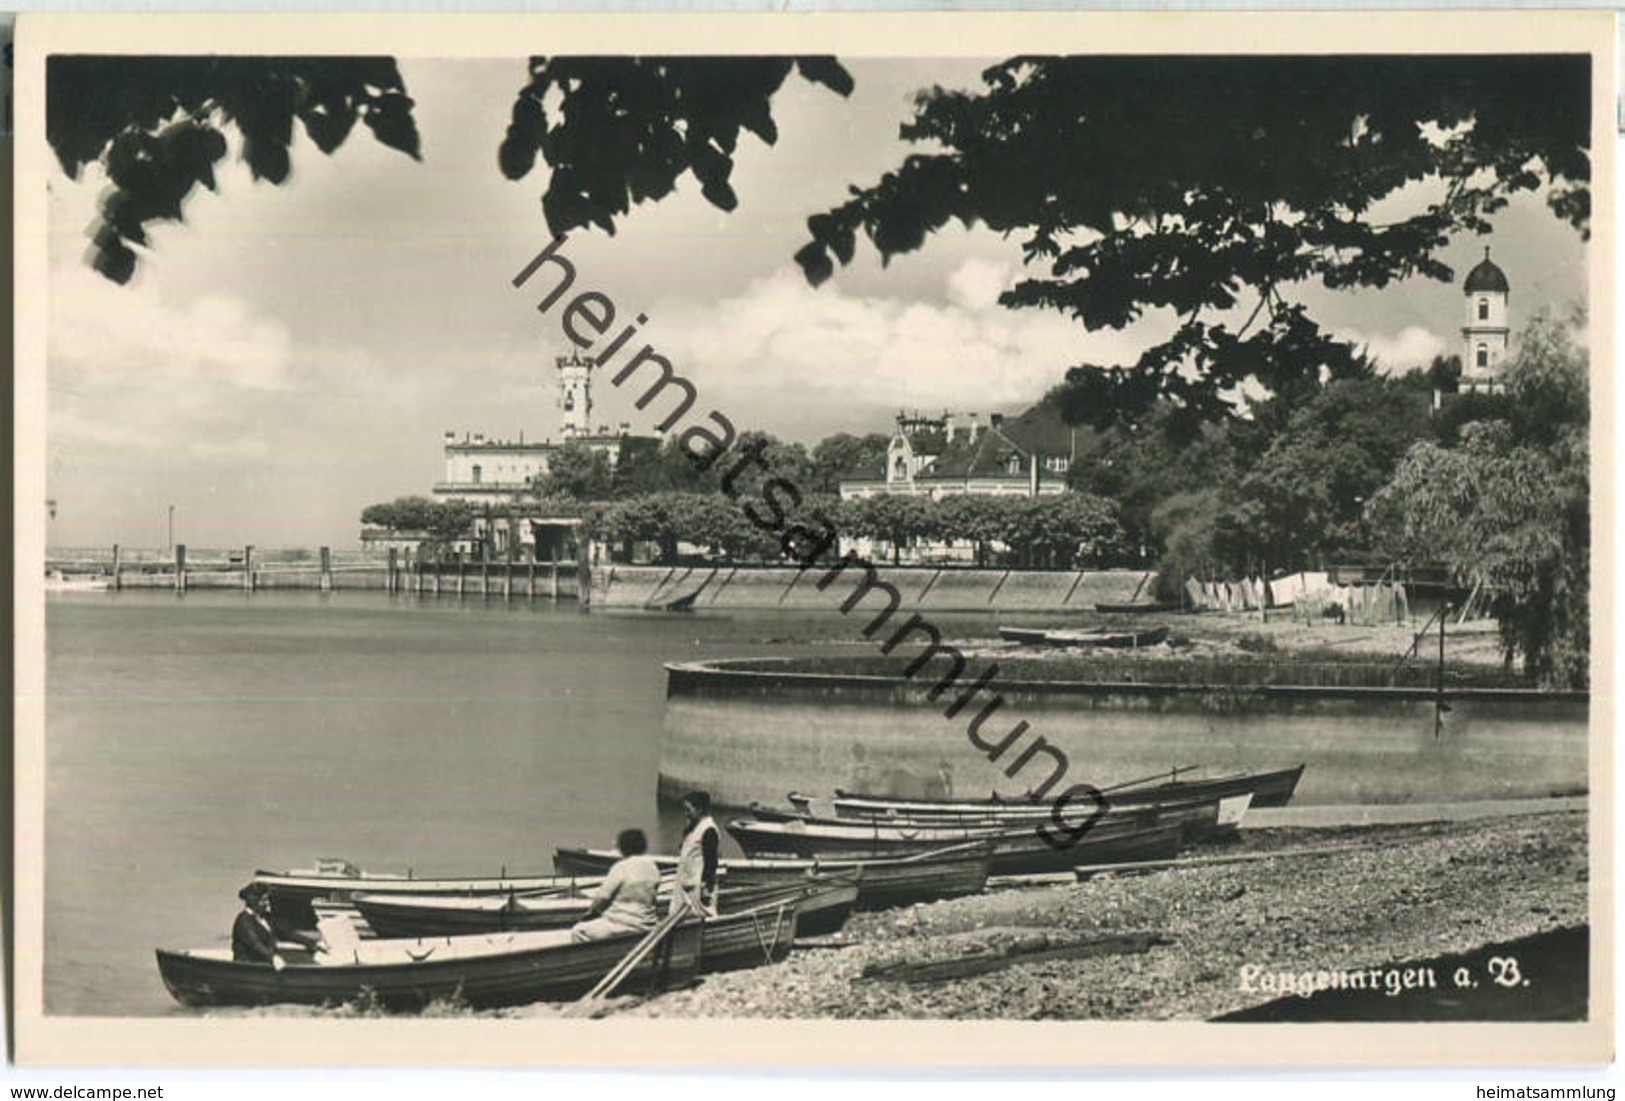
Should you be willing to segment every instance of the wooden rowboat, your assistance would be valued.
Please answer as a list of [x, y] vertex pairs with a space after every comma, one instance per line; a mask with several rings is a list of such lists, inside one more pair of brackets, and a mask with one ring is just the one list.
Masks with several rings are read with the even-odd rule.
[[359, 894], [379, 895], [448, 896], [506, 896], [514, 893], [532, 895], [551, 893], [568, 896], [588, 893], [598, 885], [599, 879], [552, 875], [542, 875], [415, 878], [409, 875], [365, 872], [346, 864], [336, 871], [256, 871], [249, 882], [265, 887], [270, 893], [274, 913], [281, 920], [305, 928], [315, 924], [311, 903], [319, 899], [347, 901]]
[[[358, 895], [351, 902], [379, 938], [404, 938], [567, 928], [586, 917], [591, 899], [586, 893], [573, 895], [446, 896]], [[719, 892], [717, 906], [722, 915], [787, 902], [797, 904], [797, 936], [827, 935], [841, 929], [859, 898], [856, 875], [803, 877], [780, 884], [749, 887], [726, 887]], [[659, 908], [663, 910], [667, 893], [662, 891]]]
[[[974, 843], [961, 843], [897, 857], [860, 859], [846, 858], [822, 859], [765, 858], [722, 861], [718, 872], [724, 884], [740, 887], [780, 884], [817, 874], [856, 875], [859, 890], [857, 909], [874, 910], [982, 892], [992, 867], [988, 846]], [[555, 866], [563, 873], [602, 874], [620, 857], [612, 851], [559, 847], [554, 856]], [[676, 857], [656, 857], [657, 861], [675, 866]]]
[[[334, 958], [292, 957], [281, 971], [263, 963], [232, 960], [229, 947], [177, 952], [157, 949], [157, 963], [165, 985], [176, 1000], [187, 1006], [293, 1004], [330, 1005], [373, 999], [391, 1009], [415, 1010], [441, 999], [481, 1007], [573, 999], [589, 991], [643, 939], [638, 933], [584, 943], [571, 943], [567, 930], [555, 930], [448, 937], [362, 941]], [[706, 972], [746, 968], [782, 960], [789, 953], [795, 933], [796, 905], [789, 903], [747, 910], [717, 918], [684, 920], [671, 934], [667, 943], [633, 967], [623, 990], [632, 991]]]
[[1214, 801], [1185, 807], [1099, 820], [1075, 838], [1041, 825], [980, 830], [957, 827], [940, 828], [874, 821], [865, 822], [796, 820], [769, 822], [740, 818], [725, 827], [746, 852], [756, 858], [779, 856], [821, 860], [903, 857], [958, 836], [989, 847], [990, 874], [999, 875], [1068, 870], [1077, 864], [1124, 859], [1150, 859], [1143, 853], [1173, 853], [1206, 821], [1217, 819], [1218, 803]]
[[810, 827], [828, 827], [835, 836], [898, 836], [911, 841], [942, 844], [979, 839], [1018, 830], [1030, 830], [1043, 826], [1052, 831], [1076, 829], [1082, 825], [1093, 831], [1126, 822], [1146, 824], [1148, 815], [1156, 815], [1161, 823], [1178, 822], [1183, 826], [1188, 840], [1200, 840], [1218, 832], [1233, 833], [1239, 826], [1252, 799], [1251, 792], [1219, 797], [1198, 795], [1152, 803], [1115, 805], [1104, 796], [1100, 803], [1078, 798], [1058, 813], [1051, 803], [1029, 803], [1003, 806], [949, 816], [897, 813], [859, 817], [825, 816], [753, 805], [750, 821], [765, 823], [795, 823]]
[[1169, 630], [1165, 625], [1140, 629], [1124, 629], [1100, 627], [1083, 629], [1012, 627], [999, 627], [998, 632], [1002, 639], [1026, 645], [1043, 645], [1061, 647], [1126, 648], [1155, 645], [1167, 639]]
[[[1051, 810], [1048, 802], [1023, 799], [919, 798], [906, 799], [839, 789], [831, 801], [791, 792], [789, 802], [804, 814], [827, 804], [839, 818], [906, 817], [920, 820], [974, 818], [1046, 818]], [[1180, 780], [1177, 774], [1193, 770], [1177, 769], [1169, 780], [1157, 780], [1101, 789], [1109, 808], [1143, 807], [1164, 803], [1228, 797], [1245, 793], [1252, 794], [1251, 807], [1279, 807], [1288, 804], [1306, 767], [1301, 764], [1296, 767], [1256, 773], [1241, 773], [1211, 778]]]

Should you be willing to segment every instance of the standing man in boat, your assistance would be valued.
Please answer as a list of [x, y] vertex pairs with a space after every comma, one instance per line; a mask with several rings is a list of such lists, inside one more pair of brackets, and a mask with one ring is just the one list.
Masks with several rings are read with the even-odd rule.
[[671, 902], [672, 913], [681, 905], [697, 913], [714, 914], [720, 843], [720, 831], [710, 815], [711, 801], [707, 792], [693, 791], [684, 796], [683, 805], [686, 819], [684, 835], [679, 849], [677, 870]]
[[592, 898], [586, 918], [571, 928], [572, 942], [590, 941], [630, 933], [643, 933], [654, 927], [658, 922], [656, 900], [662, 874], [655, 859], [647, 854], [647, 839], [642, 830], [634, 828], [621, 831], [617, 838], [617, 848], [623, 858], [613, 865]]

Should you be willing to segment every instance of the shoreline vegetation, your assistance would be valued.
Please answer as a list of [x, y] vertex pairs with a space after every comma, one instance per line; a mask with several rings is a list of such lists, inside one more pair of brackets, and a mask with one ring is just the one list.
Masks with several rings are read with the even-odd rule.
[[[1135, 873], [993, 881], [983, 894], [854, 916], [840, 933], [805, 945], [775, 966], [714, 975], [687, 989], [624, 996], [605, 1007], [607, 1014], [672, 1018], [1191, 1020], [1241, 1019], [1312, 1020], [1577, 1020], [1586, 1016], [1589, 928], [1589, 849], [1586, 811], [1555, 799], [1549, 809], [1533, 803], [1514, 815], [1391, 825], [1246, 828], [1239, 840], [1184, 854], [1188, 858], [1241, 857]], [[1286, 659], [1330, 649], [1393, 660], [1411, 646], [1416, 627], [1290, 624], [1206, 615], [1174, 618], [1192, 638], [1188, 652], [1273, 654]], [[1446, 659], [1452, 664], [1501, 666], [1495, 624], [1471, 622], [1446, 628]], [[561, 1015], [562, 1005], [537, 1005], [482, 1013], [452, 1004], [430, 1007], [430, 1016], [544, 1018]], [[285, 1007], [219, 1012], [221, 1016], [369, 1016], [374, 1007], [346, 1006], [322, 1011]], [[1412, 661], [1436, 661], [1436, 641]]]

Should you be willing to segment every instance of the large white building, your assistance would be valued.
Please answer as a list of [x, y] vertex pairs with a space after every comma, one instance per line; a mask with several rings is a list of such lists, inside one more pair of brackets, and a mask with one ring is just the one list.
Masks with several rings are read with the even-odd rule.
[[618, 463], [623, 447], [633, 436], [629, 425], [592, 425], [592, 374], [596, 364], [578, 353], [557, 357], [555, 364], [562, 439], [537, 441], [492, 439], [480, 432], [466, 433], [446, 432], [443, 440], [444, 478], [433, 487], [434, 496], [443, 500], [464, 500], [485, 503], [505, 502], [532, 491], [536, 481], [550, 473], [552, 457], [566, 444], [579, 444], [606, 455], [612, 468]]

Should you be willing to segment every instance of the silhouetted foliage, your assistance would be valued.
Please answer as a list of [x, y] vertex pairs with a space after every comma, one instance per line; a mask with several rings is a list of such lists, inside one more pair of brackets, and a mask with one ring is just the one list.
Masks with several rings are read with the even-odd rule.
[[541, 207], [553, 234], [594, 225], [613, 235], [616, 217], [627, 214], [633, 204], [664, 199], [685, 173], [693, 173], [707, 202], [727, 212], [739, 203], [729, 180], [741, 131], [748, 131], [769, 146], [779, 137], [769, 101], [793, 71], [846, 97], [854, 86], [849, 74], [832, 58], [728, 57], [532, 57], [529, 83], [517, 94], [510, 125], [497, 153], [500, 170], [510, 180], [524, 179], [540, 156], [551, 169]]
[[171, 57], [55, 55], [46, 62], [46, 137], [65, 172], [75, 179], [86, 164], [101, 161], [112, 185], [102, 198], [99, 220], [92, 229], [92, 267], [121, 285], [134, 275], [138, 255], [132, 246], [148, 245], [147, 224], [156, 220], [181, 220], [183, 203], [196, 184], [215, 191], [215, 167], [228, 153], [227, 131], [240, 134], [242, 154], [254, 177], [279, 185], [289, 178], [295, 119], [323, 154], [336, 151], [360, 120], [382, 144], [419, 159], [419, 140], [408, 96], [394, 60], [386, 57]]
[[[1103, 428], [1121, 417], [1138, 421], [1162, 398], [1181, 410], [1168, 427], [1190, 439], [1199, 423], [1237, 412], [1244, 384], [1275, 393], [1328, 369], [1335, 378], [1354, 368], [1354, 353], [1290, 299], [1294, 284], [1375, 288], [1409, 276], [1453, 277], [1436, 253], [1458, 232], [1483, 233], [1512, 194], [1545, 186], [1552, 210], [1584, 233], [1589, 219], [1589, 58], [1582, 56], [1339, 56], [1329, 57], [1019, 57], [991, 66], [978, 93], [933, 89], [920, 95], [902, 138], [942, 148], [913, 156], [837, 208], [808, 218], [811, 240], [795, 257], [814, 285], [851, 260], [859, 232], [886, 258], [916, 249], [951, 220], [1020, 236], [1024, 260], [1049, 269], [999, 296], [1004, 306], [1059, 309], [1092, 330], [1125, 327], [1156, 309], [1177, 317], [1175, 333], [1129, 364], [1083, 365], [1068, 371], [1070, 419]], [[1434, 197], [1418, 212], [1391, 220], [1371, 217], [1376, 203], [1423, 183]], [[1231, 310], [1249, 313], [1233, 328]]]

